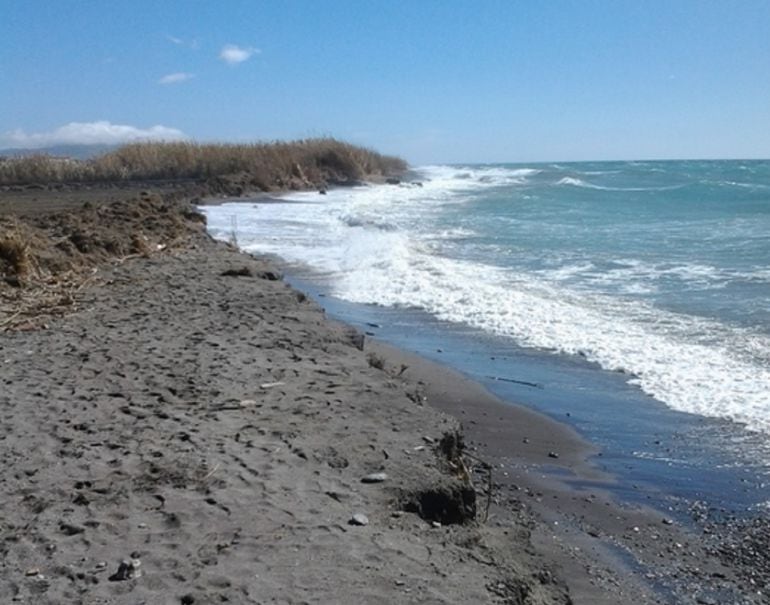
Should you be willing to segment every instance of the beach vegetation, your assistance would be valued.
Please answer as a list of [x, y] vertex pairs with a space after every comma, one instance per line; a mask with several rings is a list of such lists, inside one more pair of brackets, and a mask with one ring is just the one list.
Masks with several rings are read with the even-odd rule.
[[29, 244], [18, 229], [10, 230], [0, 238], [0, 264], [5, 270], [4, 272], [17, 277], [23, 278], [30, 274], [32, 267]]
[[144, 142], [128, 144], [90, 159], [81, 160], [40, 155], [0, 158], [0, 185], [119, 182], [124, 181], [205, 181], [226, 189], [233, 187], [254, 190], [306, 189], [325, 184], [345, 184], [372, 177], [385, 177], [403, 172], [407, 166], [403, 160], [331, 138], [314, 138], [295, 141], [239, 144], [220, 143], [172, 142]]

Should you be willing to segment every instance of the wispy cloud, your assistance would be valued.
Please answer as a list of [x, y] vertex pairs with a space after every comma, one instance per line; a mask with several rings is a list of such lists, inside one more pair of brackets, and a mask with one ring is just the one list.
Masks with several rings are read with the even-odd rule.
[[159, 79], [157, 83], [164, 85], [175, 84], [183, 82], [191, 79], [195, 77], [195, 75], [191, 73], [183, 72], [178, 72], [174, 73], [168, 74]]
[[26, 148], [36, 148], [64, 144], [119, 144], [137, 141], [152, 140], [176, 140], [188, 138], [186, 134], [179, 130], [161, 125], [157, 125], [144, 129], [128, 125], [113, 124], [108, 121], [85, 122], [72, 122], [48, 132], [28, 133], [21, 129], [5, 133], [0, 139], [5, 141], [11, 146]]
[[164, 37], [170, 42], [178, 46], [182, 46], [187, 47], [191, 49], [196, 49], [199, 47], [199, 43], [197, 39], [187, 40], [168, 34]]
[[260, 50], [252, 47], [242, 47], [232, 44], [228, 44], [223, 47], [219, 54], [219, 58], [230, 65], [235, 65], [243, 62], [247, 60], [252, 56], [261, 52]]

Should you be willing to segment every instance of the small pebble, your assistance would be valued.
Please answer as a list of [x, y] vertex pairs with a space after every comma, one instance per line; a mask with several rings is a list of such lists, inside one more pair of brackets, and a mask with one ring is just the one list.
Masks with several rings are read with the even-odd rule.
[[551, 451], [548, 453], [548, 457], [551, 458], [555, 458], [553, 459], [559, 458], [559, 454], [555, 452]]
[[140, 567], [141, 567], [141, 562], [139, 559], [133, 558], [131, 560], [131, 565], [133, 569], [133, 573], [132, 576], [133, 578], [137, 578], [141, 576], [142, 574]]
[[68, 536], [72, 536], [83, 533], [85, 532], [85, 528], [77, 525], [71, 524], [65, 522], [61, 522], [59, 527], [60, 527], [61, 532]]
[[25, 575], [28, 576], [35, 576], [40, 574], [41, 573], [39, 568], [35, 567], [28, 569], [25, 571]]
[[388, 477], [386, 473], [382, 472], [377, 472], [365, 476], [360, 480], [364, 483], [378, 483], [386, 481]]
[[123, 581], [128, 580], [131, 576], [132, 567], [129, 561], [125, 560], [119, 564], [118, 568], [114, 574], [109, 577], [109, 581]]
[[431, 524], [433, 528], [438, 528], [442, 527], [442, 525], [441, 523], [437, 521], [433, 521]]
[[348, 524], [359, 526], [365, 526], [369, 524], [369, 520], [367, 516], [362, 513], [357, 513], [352, 516]]
[[138, 578], [142, 576], [140, 568], [142, 562], [138, 559], [122, 560], [116, 572], [108, 578], [111, 581], [123, 581]]

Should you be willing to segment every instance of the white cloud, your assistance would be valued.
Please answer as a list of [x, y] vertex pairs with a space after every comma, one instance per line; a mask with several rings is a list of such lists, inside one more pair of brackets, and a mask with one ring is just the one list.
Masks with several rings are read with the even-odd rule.
[[183, 45], [185, 41], [177, 37], [171, 35], [167, 35], [166, 37], [168, 41], [172, 42], [174, 44], [179, 45]]
[[85, 123], [72, 122], [48, 132], [34, 133], [28, 133], [20, 129], [9, 132], [2, 137], [9, 146], [25, 148], [37, 148], [63, 144], [120, 144], [129, 142], [149, 140], [176, 140], [189, 138], [182, 131], [164, 126], [157, 125], [144, 129], [128, 125], [113, 124], [108, 121], [97, 121]]
[[224, 46], [220, 52], [219, 57], [222, 60], [231, 65], [241, 63], [247, 60], [253, 55], [261, 52], [260, 50], [252, 47], [241, 47], [231, 44], [229, 44]]
[[174, 73], [168, 74], [159, 79], [157, 83], [165, 85], [179, 83], [189, 80], [195, 77], [194, 74], [183, 72]]

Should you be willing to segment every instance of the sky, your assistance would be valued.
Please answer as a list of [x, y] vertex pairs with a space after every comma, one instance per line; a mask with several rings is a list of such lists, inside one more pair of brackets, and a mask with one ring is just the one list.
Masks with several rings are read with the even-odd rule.
[[79, 143], [114, 143], [143, 139], [241, 142], [331, 136], [403, 157], [413, 164], [705, 158], [770, 158], [770, 0], [504, 0], [199, 1], [119, 0], [0, 0], [0, 148]]

